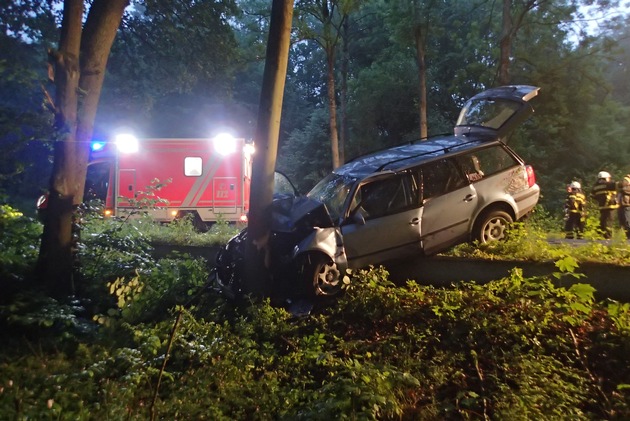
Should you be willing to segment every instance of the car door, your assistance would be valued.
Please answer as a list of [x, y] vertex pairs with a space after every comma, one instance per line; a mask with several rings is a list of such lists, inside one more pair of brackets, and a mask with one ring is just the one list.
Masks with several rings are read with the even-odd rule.
[[416, 174], [408, 172], [403, 174], [391, 174], [364, 181], [357, 189], [351, 201], [349, 216], [341, 226], [342, 235], [348, 263], [350, 268], [363, 267], [372, 264], [378, 264], [385, 261], [420, 253], [420, 222], [422, 215], [419, 199], [419, 192]]
[[434, 254], [462, 241], [467, 238], [472, 216], [478, 203], [478, 198], [473, 184], [469, 183], [453, 159], [441, 159], [422, 165], [419, 170], [420, 189], [423, 208], [421, 219], [421, 235], [422, 247], [425, 254]]

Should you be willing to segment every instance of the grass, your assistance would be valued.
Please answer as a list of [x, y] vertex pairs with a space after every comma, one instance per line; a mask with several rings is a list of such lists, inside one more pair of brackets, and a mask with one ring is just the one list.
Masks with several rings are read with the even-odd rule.
[[442, 254], [455, 257], [500, 260], [549, 261], [554, 261], [566, 256], [571, 256], [579, 262], [598, 262], [626, 266], [630, 266], [630, 242], [626, 241], [625, 233], [619, 228], [614, 229], [612, 239], [605, 241], [598, 231], [596, 217], [592, 216], [587, 219], [584, 240], [564, 241], [564, 233], [557, 228], [562, 226], [562, 221], [555, 219], [542, 211], [542, 214], [535, 214], [529, 221], [513, 224], [505, 241], [484, 244], [472, 243], [461, 244]]

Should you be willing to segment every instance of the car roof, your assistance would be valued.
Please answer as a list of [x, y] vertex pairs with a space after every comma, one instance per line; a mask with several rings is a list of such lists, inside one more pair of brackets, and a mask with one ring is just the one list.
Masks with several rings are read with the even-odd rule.
[[455, 152], [489, 144], [493, 138], [479, 137], [473, 139], [469, 137], [450, 135], [443, 135], [379, 151], [358, 157], [336, 169], [334, 173], [341, 175], [360, 178], [382, 171], [399, 171], [426, 161]]

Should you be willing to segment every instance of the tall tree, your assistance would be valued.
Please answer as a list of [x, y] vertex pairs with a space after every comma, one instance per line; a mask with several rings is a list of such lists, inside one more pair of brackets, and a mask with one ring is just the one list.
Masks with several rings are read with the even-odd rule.
[[393, 25], [396, 29], [398, 39], [405, 43], [408, 39], [413, 48], [417, 69], [417, 93], [418, 97], [417, 106], [420, 138], [428, 137], [427, 106], [427, 60], [428, 46], [433, 25], [439, 27], [439, 8], [444, 6], [437, 0], [413, 0], [408, 2], [395, 2], [393, 17], [398, 21]]
[[94, 0], [91, 5], [83, 28], [84, 6], [83, 0], [64, 0], [63, 18], [58, 49], [49, 51], [50, 74], [55, 86], [54, 110], [56, 138], [54, 146], [54, 160], [49, 191], [49, 199], [38, 263], [38, 274], [56, 294], [73, 293], [73, 216], [78, 205], [82, 202], [86, 171], [89, 155], [89, 145], [91, 138], [108, 56], [128, 0]]
[[500, 42], [500, 53], [498, 71], [498, 81], [499, 85], [506, 85], [510, 83], [510, 60], [512, 49], [512, 44], [517, 32], [521, 28], [524, 19], [528, 12], [539, 5], [542, 2], [538, 0], [529, 0], [518, 2], [517, 7], [513, 7], [514, 0], [503, 0], [502, 5], [502, 26]]
[[255, 140], [257, 152], [253, 161], [249, 221], [246, 257], [247, 261], [245, 279], [246, 291], [259, 296], [268, 292], [265, 282], [266, 269], [270, 263], [268, 258], [271, 221], [271, 205], [273, 196], [275, 167], [278, 148], [278, 141], [291, 34], [293, 10], [293, 0], [273, 0], [265, 64]]
[[355, 0], [319, 0], [313, 1], [305, 0], [298, 2], [298, 31], [301, 38], [313, 40], [318, 43], [325, 53], [326, 57], [326, 82], [329, 113], [329, 121], [332, 167], [336, 168], [344, 162], [344, 152], [339, 142], [337, 118], [337, 106], [335, 80], [335, 68], [336, 54], [341, 38], [343, 25], [349, 14], [359, 3]]

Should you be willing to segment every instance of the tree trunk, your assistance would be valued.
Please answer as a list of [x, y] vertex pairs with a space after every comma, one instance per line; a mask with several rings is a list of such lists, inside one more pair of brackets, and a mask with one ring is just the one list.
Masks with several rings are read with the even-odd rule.
[[498, 79], [499, 85], [506, 85], [510, 83], [510, 76], [509, 71], [511, 47], [512, 47], [513, 29], [513, 22], [511, 14], [511, 0], [503, 0], [502, 17], [502, 33], [500, 43], [500, 54], [498, 74]]
[[108, 59], [124, 11], [130, 0], [100, 0], [93, 3], [86, 23], [81, 45], [81, 75], [79, 84], [81, 91], [85, 93], [79, 109], [79, 118], [76, 137], [78, 162], [76, 170], [80, 173], [77, 195], [74, 200], [75, 205], [82, 203], [87, 165], [90, 151], [89, 146], [92, 139], [93, 129]]
[[270, 235], [271, 217], [271, 205], [273, 197], [274, 179], [282, 107], [288, 60], [293, 10], [293, 0], [273, 0], [270, 28], [259, 108], [255, 141], [256, 151], [253, 161], [247, 248], [246, 249], [246, 269], [243, 281], [244, 291], [260, 297], [270, 293], [270, 286], [266, 282], [270, 265], [268, 243]]
[[54, 147], [54, 159], [49, 191], [49, 197], [37, 268], [38, 279], [45, 282], [48, 288], [60, 295], [67, 295], [73, 292], [72, 277], [72, 221], [74, 209], [73, 204], [77, 188], [75, 175], [72, 170], [75, 166], [73, 150], [77, 124], [78, 100], [78, 90], [80, 74], [79, 59], [82, 26], [83, 0], [67, 0], [64, 4], [62, 26], [58, 51], [49, 52], [50, 66], [54, 69], [55, 99], [55, 123], [54, 127], [57, 137]]
[[340, 160], [339, 143], [338, 136], [336, 103], [334, 69], [334, 61], [335, 57], [334, 52], [334, 46], [326, 50], [327, 62], [327, 92], [329, 107], [329, 122], [331, 147], [332, 165], [333, 169], [337, 168], [341, 165]]
[[339, 158], [341, 164], [345, 163], [345, 149], [349, 136], [347, 109], [348, 87], [349, 48], [349, 19], [345, 19], [342, 26], [343, 30], [342, 42], [341, 75], [340, 104], [341, 127], [339, 141]]
[[426, 49], [426, 33], [423, 33], [423, 29], [422, 25], [418, 25], [415, 30], [414, 37], [416, 48], [416, 53], [419, 83], [419, 102], [418, 106], [419, 114], [419, 121], [420, 139], [426, 139], [428, 135], [427, 110], [427, 100], [426, 77], [426, 65], [425, 61]]
[[[85, 37], [82, 37], [83, 0], [65, 0], [59, 51], [50, 53], [51, 64], [54, 68], [54, 81], [56, 90], [55, 105], [55, 127], [58, 137], [54, 147], [54, 160], [49, 191], [49, 198], [37, 267], [37, 276], [55, 295], [62, 296], [74, 293], [73, 276], [74, 245], [73, 232], [75, 210], [82, 200], [92, 130], [107, 60], [111, 46], [128, 0], [95, 0], [92, 4], [86, 24]], [[80, 52], [84, 54], [79, 63]]]

